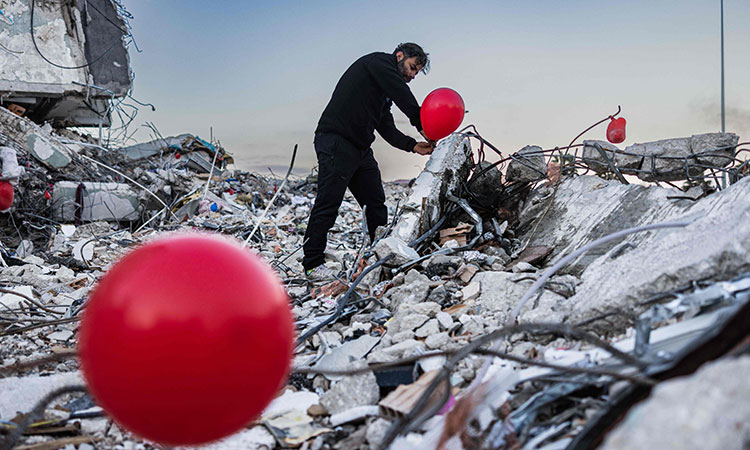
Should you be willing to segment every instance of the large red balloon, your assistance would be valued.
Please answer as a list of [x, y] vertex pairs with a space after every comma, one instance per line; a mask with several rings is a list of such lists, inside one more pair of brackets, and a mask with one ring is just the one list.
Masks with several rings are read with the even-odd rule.
[[224, 238], [197, 234], [187, 234], [158, 239], [136, 249], [114, 265], [99, 281], [88, 301], [79, 332], [79, 350], [84, 376], [95, 400], [117, 422], [137, 435], [166, 445], [195, 445], [219, 439], [240, 429], [259, 416], [286, 380], [292, 355], [294, 335], [288, 296], [273, 271], [257, 256]]
[[432, 91], [425, 99], [421, 108], [421, 121], [425, 135], [432, 140], [439, 140], [453, 133], [460, 125], [463, 120], [465, 111], [465, 106], [462, 98], [457, 92], [449, 88], [439, 88]]
[[0, 211], [4, 211], [11, 207], [14, 200], [14, 192], [13, 187], [10, 182], [4, 181], [0, 181]]

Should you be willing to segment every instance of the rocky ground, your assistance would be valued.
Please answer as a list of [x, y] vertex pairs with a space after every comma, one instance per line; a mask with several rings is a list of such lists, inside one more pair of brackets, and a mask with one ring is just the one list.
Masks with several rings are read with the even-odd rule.
[[[0, 216], [3, 267], [0, 276], [0, 430], [7, 438], [36, 403], [55, 388], [83, 383], [75, 353], [80, 314], [95, 283], [127, 250], [164, 233], [200, 229], [245, 239], [274, 268], [289, 294], [299, 339], [288, 384], [258, 420], [236, 434], [206, 448], [397, 448], [592, 448], [602, 442], [605, 448], [746, 448], [750, 443], [750, 392], [743, 380], [750, 379], [747, 329], [735, 321], [747, 316], [750, 281], [750, 181], [739, 163], [716, 165], [731, 174], [733, 183], [725, 189], [679, 189], [650, 182], [677, 179], [678, 167], [657, 166], [642, 177], [652, 184], [627, 184], [607, 170], [600, 153], [583, 152], [596, 174], [562, 168], [538, 147], [526, 147], [497, 168], [472, 163], [471, 132], [444, 140], [414, 185], [385, 184], [391, 225], [380, 230], [377, 243], [365, 242], [360, 208], [348, 194], [329, 238], [328, 264], [338, 272], [338, 279], [312, 283], [302, 273], [300, 248], [315, 195], [315, 177], [282, 179], [234, 170], [201, 169], [187, 160], [212, 144], [184, 140], [137, 160], [69, 135], [65, 138], [27, 123], [24, 136], [32, 130], [71, 160], [61, 168], [28, 150], [21, 138], [7, 131], [5, 145], [16, 150], [25, 173], [17, 180], [15, 207]], [[23, 449], [160, 448], [117, 427], [85, 393], [71, 393], [55, 399], [17, 444]], [[666, 146], [649, 143], [631, 148], [663, 157], [662, 149], [681, 145], [704, 163], [712, 147], [726, 153], [726, 136], [699, 135]], [[610, 145], [615, 166], [631, 177], [649, 156], [623, 155]], [[75, 196], [80, 181], [117, 183], [112, 187], [87, 186], [91, 204]], [[626, 419], [607, 435], [613, 410]], [[632, 410], [630, 406], [650, 392], [652, 397]], [[571, 258], [574, 251], [588, 246], [592, 249]], [[65, 180], [74, 182], [72, 191], [63, 190]], [[610, 240], [610, 236], [625, 229], [631, 232]], [[126, 200], [103, 208], [114, 197]]]

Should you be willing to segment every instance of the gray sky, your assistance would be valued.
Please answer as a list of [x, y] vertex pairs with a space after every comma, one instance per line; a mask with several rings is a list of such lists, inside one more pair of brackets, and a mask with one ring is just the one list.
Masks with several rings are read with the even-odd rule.
[[[720, 1], [467, 1], [462, 3], [443, 1], [337, 1], [200, 2], [192, 0], [123, 0], [133, 17], [131, 23], [140, 54], [131, 45], [130, 58], [136, 75], [134, 97], [155, 104], [157, 112], [143, 107], [134, 126], [153, 121], [164, 136], [190, 132], [208, 139], [210, 127], [242, 169], [287, 166], [294, 144], [300, 144], [296, 167], [309, 169], [316, 163], [312, 144], [314, 128], [341, 74], [359, 56], [375, 51], [391, 52], [399, 42], [416, 41], [430, 54], [433, 69], [427, 76], [420, 74], [409, 85], [420, 103], [431, 90], [447, 85], [461, 93], [469, 112], [462, 125], [475, 124], [482, 135], [507, 155], [530, 143], [547, 148], [566, 145], [579, 132], [623, 106], [621, 115], [627, 119], [627, 139], [620, 147], [638, 142], [720, 131]], [[741, 141], [750, 140], [750, 6], [748, 0], [725, 0], [726, 129], [740, 134]], [[392, 148], [378, 137], [373, 147], [385, 180], [417, 176], [427, 159]], [[394, 105], [397, 127], [416, 138], [416, 131]], [[585, 138], [604, 139], [606, 123], [588, 133]], [[150, 138], [145, 127], [135, 136], [140, 142]]]

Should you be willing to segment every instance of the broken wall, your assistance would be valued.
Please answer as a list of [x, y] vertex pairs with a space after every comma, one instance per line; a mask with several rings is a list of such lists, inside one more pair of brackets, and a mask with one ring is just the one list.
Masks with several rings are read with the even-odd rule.
[[6, 0], [2, 8], [0, 40], [6, 49], [0, 53], [0, 98], [6, 103], [17, 104], [26, 110], [26, 114], [36, 122], [54, 121], [64, 126], [95, 126], [109, 123], [107, 100], [126, 94], [131, 86], [129, 59], [123, 38], [127, 33], [126, 27], [114, 4], [108, 0], [94, 0], [63, 2], [20, 0]]

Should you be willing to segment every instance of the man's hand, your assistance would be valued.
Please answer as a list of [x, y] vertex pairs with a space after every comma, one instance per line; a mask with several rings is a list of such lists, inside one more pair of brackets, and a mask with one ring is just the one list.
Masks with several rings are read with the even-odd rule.
[[413, 151], [421, 155], [427, 155], [431, 154], [434, 149], [433, 145], [427, 142], [419, 142], [414, 146]]
[[427, 141], [433, 148], [437, 145], [437, 141], [429, 139], [423, 130], [419, 130], [420, 133]]

